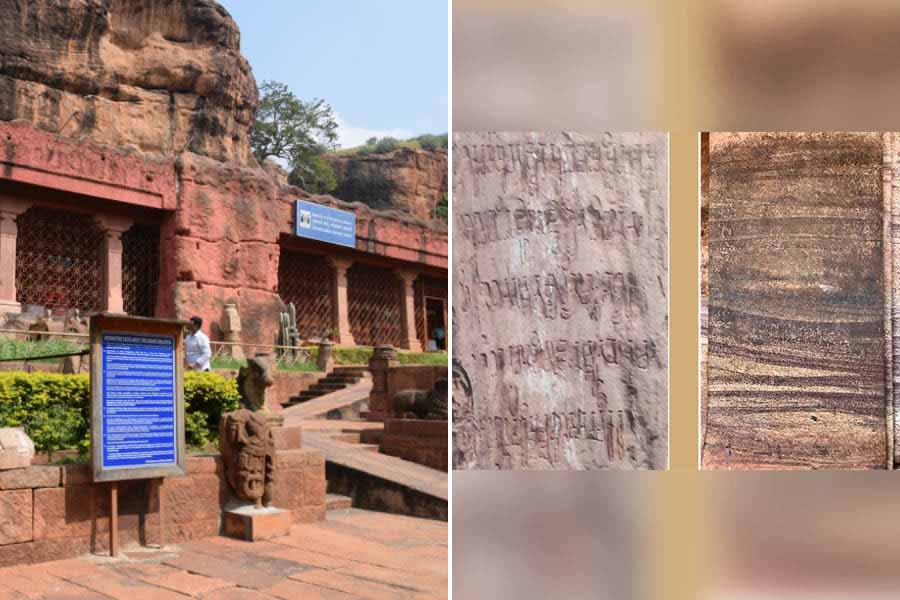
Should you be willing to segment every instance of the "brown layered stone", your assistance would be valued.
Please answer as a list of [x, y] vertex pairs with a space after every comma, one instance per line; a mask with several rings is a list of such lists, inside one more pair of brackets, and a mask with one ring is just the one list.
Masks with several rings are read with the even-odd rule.
[[890, 401], [886, 396], [884, 261], [883, 234], [884, 204], [882, 174], [883, 150], [881, 134], [835, 133], [711, 133], [709, 137], [708, 227], [709, 261], [708, 387], [702, 457], [705, 468], [883, 468], [889, 463], [886, 426]]
[[61, 4], [39, 0], [26, 3], [2, 3], [0, 12], [0, 120], [24, 119], [49, 132], [117, 146], [132, 146], [146, 152], [173, 156], [187, 149], [223, 160], [250, 160], [249, 132], [258, 102], [258, 93], [249, 65], [240, 52], [238, 27], [225, 10], [213, 0], [130, 0], [111, 2], [104, 0], [64, 0]]
[[0, 490], [26, 489], [37, 488], [59, 487], [61, 484], [61, 471], [60, 467], [52, 466], [34, 466], [26, 468], [0, 471]]

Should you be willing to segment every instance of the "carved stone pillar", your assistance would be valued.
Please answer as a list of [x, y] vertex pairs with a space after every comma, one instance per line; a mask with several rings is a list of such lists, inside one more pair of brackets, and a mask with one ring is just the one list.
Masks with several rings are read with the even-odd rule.
[[418, 274], [414, 272], [406, 271], [400, 271], [396, 273], [402, 282], [403, 288], [401, 298], [401, 324], [402, 328], [401, 339], [399, 343], [400, 348], [412, 351], [422, 352], [422, 347], [421, 341], [417, 338], [416, 333], [415, 319], [417, 318], [415, 311], [415, 297], [414, 284]]
[[332, 288], [333, 321], [337, 334], [333, 341], [339, 345], [355, 345], [355, 341], [352, 335], [349, 318], [347, 282], [347, 271], [353, 263], [351, 259], [332, 257], [328, 258], [334, 269], [334, 282]]
[[391, 406], [389, 395], [388, 377], [391, 368], [398, 365], [396, 350], [390, 345], [375, 346], [373, 354], [369, 361], [369, 367], [372, 377], [372, 388], [369, 395], [368, 406], [369, 410], [367, 419], [371, 421], [383, 421], [385, 417], [390, 416]]
[[96, 221], [104, 233], [103, 264], [103, 273], [104, 297], [102, 307], [103, 312], [118, 313], [125, 313], [122, 288], [122, 262], [123, 248], [121, 236], [133, 225], [133, 221], [124, 217], [100, 215], [96, 217]]
[[21, 307], [16, 298], [16, 249], [18, 229], [16, 219], [30, 207], [32, 203], [0, 195], [0, 313], [20, 313]]

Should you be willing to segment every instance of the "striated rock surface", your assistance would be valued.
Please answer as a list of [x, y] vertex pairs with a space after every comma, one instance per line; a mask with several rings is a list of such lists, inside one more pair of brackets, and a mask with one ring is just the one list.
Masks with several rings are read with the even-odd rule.
[[0, 120], [23, 119], [56, 134], [170, 156], [188, 150], [220, 160], [250, 161], [249, 134], [258, 102], [258, 93], [249, 64], [240, 52], [240, 32], [228, 12], [213, 0], [31, 0], [24, 2], [1, 0], [0, 5]]
[[403, 148], [389, 153], [362, 155], [333, 155], [329, 157], [338, 183], [335, 196], [349, 202], [358, 201], [378, 209], [398, 209], [424, 220], [429, 220], [434, 209], [448, 189], [448, 153], [443, 150], [432, 151]]

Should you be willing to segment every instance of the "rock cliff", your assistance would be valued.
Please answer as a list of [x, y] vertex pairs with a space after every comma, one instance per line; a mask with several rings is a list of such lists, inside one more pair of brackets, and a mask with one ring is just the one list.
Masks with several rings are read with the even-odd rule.
[[330, 155], [329, 159], [334, 170], [338, 185], [334, 195], [343, 200], [350, 202], [359, 201], [377, 209], [397, 209], [424, 220], [430, 220], [433, 209], [447, 191], [448, 181], [448, 156], [445, 150], [432, 151], [404, 148], [383, 154], [351, 155]]
[[170, 156], [186, 150], [220, 160], [250, 161], [249, 133], [258, 103], [258, 93], [249, 64], [240, 52], [240, 31], [228, 12], [212, 0], [0, 0], [0, 120], [24, 119], [45, 130], [65, 136]]

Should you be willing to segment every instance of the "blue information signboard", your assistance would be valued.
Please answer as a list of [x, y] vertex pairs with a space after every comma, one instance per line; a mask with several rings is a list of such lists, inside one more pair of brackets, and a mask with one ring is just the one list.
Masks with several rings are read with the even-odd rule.
[[333, 208], [302, 200], [295, 200], [295, 235], [329, 243], [355, 248], [356, 228], [355, 217], [354, 213]]
[[170, 336], [116, 332], [104, 332], [101, 336], [101, 378], [102, 400], [101, 423], [101, 464], [103, 470], [143, 467], [163, 467], [178, 465], [178, 407], [176, 391], [176, 357], [175, 338]]

